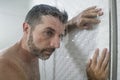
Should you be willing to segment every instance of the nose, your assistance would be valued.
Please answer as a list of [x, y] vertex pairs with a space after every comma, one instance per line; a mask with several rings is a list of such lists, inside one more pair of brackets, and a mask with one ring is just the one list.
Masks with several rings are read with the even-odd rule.
[[58, 48], [60, 47], [60, 37], [59, 37], [55, 36], [57, 37], [52, 38], [50, 45], [51, 47]]

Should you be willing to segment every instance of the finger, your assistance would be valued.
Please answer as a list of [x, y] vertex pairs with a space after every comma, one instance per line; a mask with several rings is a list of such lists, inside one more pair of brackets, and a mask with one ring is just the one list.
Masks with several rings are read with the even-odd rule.
[[102, 16], [103, 14], [103, 12], [99, 12], [98, 15], [98, 16]]
[[82, 18], [81, 21], [82, 24], [96, 24], [100, 23], [100, 20], [95, 18]]
[[107, 48], [104, 48], [102, 52], [101, 56], [98, 61], [97, 68], [98, 69], [100, 69], [105, 58], [106, 52], [107, 52]]
[[103, 14], [102, 9], [100, 8], [96, 8], [96, 6], [92, 6], [94, 7], [91, 7], [87, 9], [84, 11], [83, 10], [84, 14], [87, 13], [88, 14], [92, 12], [93, 13], [98, 13], [99, 16], [102, 16]]
[[82, 15], [82, 17], [90, 18], [94, 18], [98, 16], [100, 14], [96, 13], [94, 13], [90, 12], [92, 13], [87, 13]]
[[97, 62], [97, 58], [99, 54], [99, 50], [98, 47], [95, 51], [94, 55], [93, 56], [92, 62], [92, 66], [96, 66]]
[[98, 16], [102, 16], [103, 14], [102, 9], [100, 8], [96, 9], [95, 9], [88, 11], [88, 15], [90, 13], [96, 13], [97, 14], [96, 17]]
[[87, 64], [86, 71], [88, 71], [91, 65], [92, 61], [91, 59], [90, 59]]
[[109, 72], [109, 66], [108, 64], [105, 70], [105, 75], [108, 76]]
[[95, 9], [96, 7], [97, 6], [93, 6], [88, 8], [84, 11], [92, 10], [90, 9]]
[[105, 70], [109, 62], [110, 55], [109, 52], [107, 52], [103, 63], [101, 68], [104, 70]]
[[90, 10], [89, 12], [97, 13], [103, 10], [101, 8], [97, 8], [97, 9]]
[[91, 10], [84, 12], [82, 16], [80, 17], [93, 17], [93, 18], [98, 16], [102, 16], [103, 14], [102, 10], [101, 12], [102, 9], [94, 9], [92, 10]]

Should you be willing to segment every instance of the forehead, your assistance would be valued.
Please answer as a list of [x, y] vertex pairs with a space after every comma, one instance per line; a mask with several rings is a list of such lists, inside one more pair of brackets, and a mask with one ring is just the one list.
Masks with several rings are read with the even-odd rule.
[[49, 27], [55, 30], [56, 32], [61, 33], [64, 31], [65, 27], [63, 23], [57, 18], [50, 15], [45, 15], [47, 16], [42, 16], [41, 21], [41, 23], [37, 25], [38, 27], [37, 28], [41, 29], [41, 30]]

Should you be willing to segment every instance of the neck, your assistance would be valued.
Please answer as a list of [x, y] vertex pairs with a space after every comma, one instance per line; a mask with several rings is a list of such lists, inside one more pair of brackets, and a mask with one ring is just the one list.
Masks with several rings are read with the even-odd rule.
[[28, 49], [24, 40], [21, 40], [21, 41], [17, 43], [18, 47], [18, 56], [23, 60], [28, 63], [29, 63], [38, 59], [38, 58], [32, 55], [29, 51], [29, 49]]

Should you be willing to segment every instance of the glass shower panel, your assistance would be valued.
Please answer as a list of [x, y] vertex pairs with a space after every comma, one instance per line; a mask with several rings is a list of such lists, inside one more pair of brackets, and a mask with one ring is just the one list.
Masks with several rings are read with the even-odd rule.
[[69, 19], [76, 15], [80, 12], [88, 7], [96, 5], [98, 7], [102, 8], [104, 15], [98, 18], [102, 19], [101, 20], [101, 23], [99, 25], [95, 25], [93, 29], [91, 30], [79, 30], [78, 28], [67, 35], [65, 39], [63, 41], [61, 45], [61, 48], [57, 50], [55, 54], [54, 55], [55, 64], [54, 71], [55, 73], [54, 80], [87, 80], [86, 74], [85, 69], [86, 71], [86, 64], [88, 60], [92, 56], [94, 51], [96, 48], [100, 48], [101, 51], [104, 47], [110, 48], [109, 47], [109, 4], [108, 0], [84, 0], [84, 2], [79, 0], [75, 0], [74, 2], [71, 0], [57, 0], [57, 7], [61, 9], [61, 10], [65, 9], [68, 13], [69, 15]]

